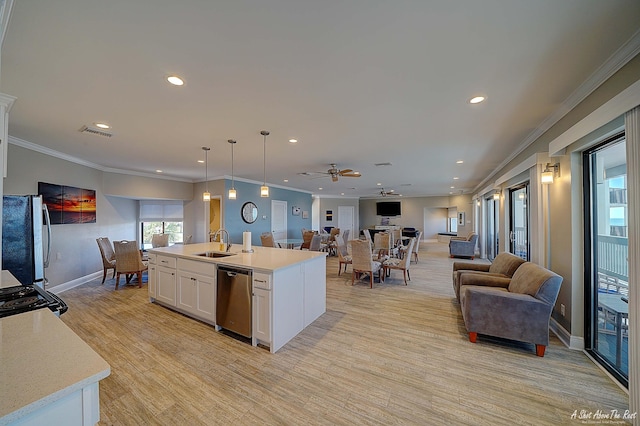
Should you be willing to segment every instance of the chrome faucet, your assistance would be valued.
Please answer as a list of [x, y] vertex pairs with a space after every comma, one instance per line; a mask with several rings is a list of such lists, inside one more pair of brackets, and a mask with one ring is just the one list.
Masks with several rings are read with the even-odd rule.
[[[226, 248], [226, 252], [229, 252], [232, 245], [230, 240], [230, 236], [227, 230], [223, 228], [220, 228], [214, 233], [213, 238], [214, 242], [221, 232], [223, 232], [226, 234], [227, 240]], [[221, 237], [221, 241], [225, 241], [222, 239]]]

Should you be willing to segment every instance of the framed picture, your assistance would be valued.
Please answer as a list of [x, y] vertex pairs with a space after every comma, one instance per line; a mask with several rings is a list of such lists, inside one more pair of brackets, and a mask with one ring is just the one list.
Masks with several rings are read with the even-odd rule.
[[292, 215], [296, 216], [300, 215], [301, 211], [300, 207], [294, 206], [292, 208]]
[[333, 218], [333, 211], [331, 210], [326, 210], [326, 221], [331, 222]]
[[95, 190], [84, 189], [42, 182], [38, 182], [38, 194], [43, 196], [43, 201], [47, 206], [49, 212], [51, 224], [69, 224], [96, 223], [96, 194]]
[[465, 225], [465, 212], [458, 212], [458, 225], [463, 226]]
[[308, 219], [309, 217], [309, 212], [307, 211], [302, 211], [302, 218], [304, 219]]

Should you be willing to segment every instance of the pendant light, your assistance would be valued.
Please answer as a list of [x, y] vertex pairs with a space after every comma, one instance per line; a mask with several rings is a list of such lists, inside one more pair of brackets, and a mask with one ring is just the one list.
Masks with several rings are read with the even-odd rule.
[[211, 200], [211, 195], [208, 190], [208, 153], [210, 149], [209, 147], [202, 147], [202, 150], [205, 151], [205, 191], [203, 194], [203, 201], [207, 202]]
[[234, 146], [236, 143], [236, 141], [229, 138], [228, 143], [231, 144], [232, 153], [232, 160], [231, 164], [232, 172], [232, 183], [231, 188], [228, 193], [228, 198], [231, 200], [235, 200], [237, 197], [237, 193], [234, 186]]
[[266, 184], [266, 137], [270, 134], [269, 131], [264, 130], [259, 133], [264, 136], [263, 137], [263, 168], [264, 172], [263, 179], [263, 185], [260, 189], [260, 196], [263, 197], [269, 197], [269, 188]]

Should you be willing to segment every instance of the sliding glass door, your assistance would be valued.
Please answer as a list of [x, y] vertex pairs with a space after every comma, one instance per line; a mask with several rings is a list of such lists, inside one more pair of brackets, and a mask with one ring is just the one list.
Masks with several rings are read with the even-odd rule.
[[528, 189], [529, 183], [525, 183], [509, 190], [510, 231], [510, 252], [528, 261], [530, 260], [529, 233], [529, 228], [528, 193]]
[[485, 240], [487, 251], [486, 253], [489, 260], [493, 260], [498, 253], [499, 241], [498, 227], [499, 211], [499, 200], [492, 196], [485, 199], [486, 210], [485, 221], [486, 219], [485, 227], [486, 231]]
[[587, 349], [603, 366], [623, 383], [628, 386], [628, 338], [629, 332], [628, 309], [628, 246], [627, 231], [628, 227], [626, 147], [624, 135], [618, 135], [605, 143], [589, 151], [584, 154], [585, 206], [585, 263], [587, 272], [585, 276], [587, 324]]

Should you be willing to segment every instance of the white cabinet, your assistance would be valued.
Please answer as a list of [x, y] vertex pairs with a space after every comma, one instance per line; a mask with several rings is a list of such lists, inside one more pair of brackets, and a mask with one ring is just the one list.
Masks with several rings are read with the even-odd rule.
[[164, 266], [157, 266], [156, 274], [157, 282], [157, 293], [156, 300], [165, 304], [175, 307], [176, 305], [176, 269]]
[[254, 272], [253, 277], [253, 296], [252, 319], [252, 345], [256, 346], [258, 342], [272, 346], [272, 322], [271, 317], [272, 295], [272, 279], [271, 274], [267, 274], [259, 272]]
[[149, 297], [151, 301], [155, 300], [157, 296], [157, 276], [156, 255], [151, 253], [148, 257], [149, 261], [147, 274], [148, 278], [148, 289]]
[[182, 311], [212, 324], [215, 324], [215, 267], [212, 263], [192, 261], [183, 259], [178, 259], [177, 266], [177, 294], [176, 307]]

